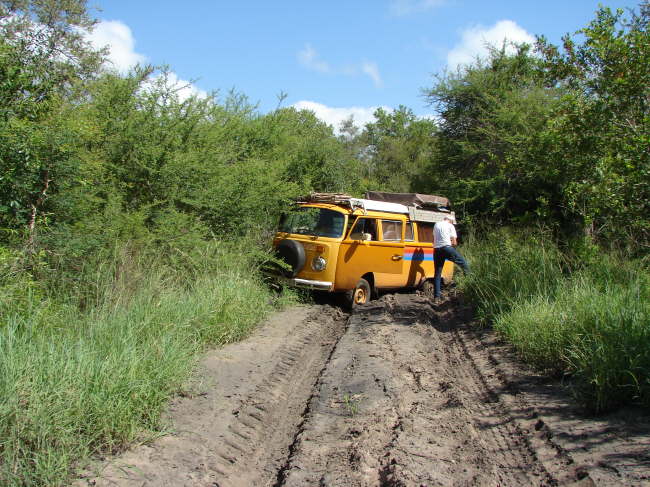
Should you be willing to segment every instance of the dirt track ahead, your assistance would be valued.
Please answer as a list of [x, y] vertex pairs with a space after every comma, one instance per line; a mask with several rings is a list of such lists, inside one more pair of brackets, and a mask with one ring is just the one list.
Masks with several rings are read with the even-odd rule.
[[326, 304], [294, 308], [275, 315], [248, 340], [208, 353], [199, 372], [199, 394], [174, 400], [168, 414], [173, 433], [97, 466], [96, 470], [78, 481], [76, 485], [129, 486], [370, 486], [650, 485], [650, 418], [632, 410], [605, 418], [587, 420], [571, 407], [561, 387], [518, 365], [507, 349], [489, 332], [477, 332], [468, 324], [472, 314], [454, 298], [434, 307], [427, 298], [414, 294], [387, 295], [348, 315]]

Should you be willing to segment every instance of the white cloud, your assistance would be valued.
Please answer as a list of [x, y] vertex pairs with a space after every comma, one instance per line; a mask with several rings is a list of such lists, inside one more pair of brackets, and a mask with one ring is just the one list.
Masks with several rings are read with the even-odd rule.
[[298, 53], [298, 58], [301, 64], [309, 69], [323, 73], [327, 73], [330, 72], [330, 66], [325, 62], [319, 59], [318, 54], [314, 48], [310, 44], [306, 44], [304, 49]]
[[390, 6], [391, 13], [398, 16], [402, 16], [425, 11], [438, 7], [444, 4], [446, 0], [392, 0]]
[[[101, 20], [94, 28], [92, 32], [86, 34], [86, 38], [96, 50], [108, 47], [107, 62], [120, 73], [126, 73], [138, 64], [143, 64], [149, 61], [146, 56], [135, 51], [135, 39], [129, 26], [120, 21]], [[208, 93], [198, 88], [189, 81], [179, 78], [177, 74], [171, 71], [166, 74], [166, 85], [175, 91], [182, 102], [191, 96], [207, 97]], [[160, 82], [165, 78], [162, 74], [151, 76], [149, 83], [153, 85]]]
[[382, 85], [382, 81], [377, 64], [373, 62], [364, 61], [361, 66], [362, 72], [369, 76], [373, 81], [375, 86], [379, 87]]
[[[488, 28], [481, 26], [474, 26], [467, 29], [462, 32], [461, 42], [454, 47], [447, 55], [448, 68], [454, 70], [461, 64], [468, 64], [474, 61], [477, 56], [483, 58], [488, 54], [487, 44], [500, 48], [503, 44], [504, 40], [508, 42], [522, 43], [525, 42], [531, 44], [535, 42], [535, 38], [528, 32], [511, 20], [501, 20], [493, 26]], [[506, 52], [514, 52], [514, 47], [510, 45], [506, 47]]]
[[[291, 105], [298, 110], [308, 110], [313, 111], [317, 118], [334, 127], [336, 134], [338, 132], [341, 122], [353, 116], [355, 125], [360, 128], [371, 122], [375, 122], [374, 113], [379, 107], [329, 107], [320, 103], [309, 101], [300, 101]], [[388, 107], [380, 107], [391, 113], [392, 109]]]
[[109, 47], [108, 60], [114, 68], [123, 73], [127, 72], [137, 64], [147, 62], [147, 57], [135, 51], [135, 40], [129, 27], [120, 21], [111, 21], [103, 20], [96, 25], [91, 33], [87, 34], [86, 39], [97, 49]]
[[[166, 85], [176, 93], [181, 102], [186, 100], [192, 96], [197, 96], [201, 98], [205, 98], [209, 96], [207, 92], [198, 88], [189, 81], [179, 78], [175, 72], [168, 72], [166, 75]], [[152, 78], [151, 83], [153, 84], [164, 81], [163, 75], [159, 74]]]
[[300, 63], [308, 69], [325, 74], [335, 75], [356, 76], [362, 74], [367, 76], [372, 80], [376, 87], [382, 87], [382, 80], [378, 66], [375, 62], [369, 61], [364, 61], [359, 63], [346, 65], [339, 67], [332, 66], [327, 62], [321, 59], [317, 51], [310, 44], [306, 44], [304, 48], [298, 52], [297, 56]]

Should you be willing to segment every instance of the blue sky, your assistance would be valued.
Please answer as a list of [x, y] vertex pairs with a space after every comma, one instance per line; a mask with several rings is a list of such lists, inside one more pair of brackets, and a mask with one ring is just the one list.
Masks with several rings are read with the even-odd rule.
[[[426, 116], [434, 113], [421, 96], [421, 89], [433, 86], [433, 75], [481, 54], [485, 41], [498, 44], [504, 37], [516, 41], [526, 41], [541, 33], [557, 44], [564, 33], [577, 31], [591, 20], [600, 2], [596, 0], [503, 0], [351, 0], [347, 1], [245, 0], [187, 0], [181, 4], [176, 0], [96, 0], [99, 10], [93, 13], [101, 21], [91, 38], [96, 45], [110, 45], [114, 67], [124, 71], [137, 62], [168, 65], [180, 82], [193, 80], [192, 89], [201, 92], [216, 90], [223, 94], [232, 88], [248, 96], [263, 113], [276, 107], [280, 92], [288, 95], [283, 104], [313, 109], [319, 117], [333, 125], [353, 113], [358, 123], [368, 122], [375, 107], [395, 108], [401, 104], [412, 108], [417, 115]], [[639, 2], [631, 0], [609, 0], [601, 3], [609, 7], [634, 8]]]

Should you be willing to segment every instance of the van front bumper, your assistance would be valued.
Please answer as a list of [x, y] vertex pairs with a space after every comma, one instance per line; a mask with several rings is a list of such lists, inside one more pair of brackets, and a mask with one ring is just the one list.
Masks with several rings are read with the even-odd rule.
[[333, 282], [311, 280], [298, 278], [288, 278], [284, 281], [288, 284], [293, 286], [311, 289], [329, 291], [333, 289]]

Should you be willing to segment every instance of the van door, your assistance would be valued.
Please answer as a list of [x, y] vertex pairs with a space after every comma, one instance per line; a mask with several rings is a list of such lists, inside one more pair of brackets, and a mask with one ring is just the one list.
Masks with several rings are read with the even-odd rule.
[[375, 274], [376, 287], [381, 288], [396, 288], [405, 286], [407, 276], [405, 272], [403, 232], [403, 221], [395, 219], [380, 219], [380, 225], [381, 229], [379, 241], [377, 245], [382, 247], [382, 254], [389, 264], [383, 269], [379, 271]]
[[[349, 234], [340, 245], [339, 256], [336, 274], [336, 290], [347, 290], [355, 287], [360, 277], [367, 273], [373, 273], [375, 277], [375, 287], [381, 288], [394, 287], [400, 287], [403, 280], [403, 246], [401, 232], [401, 226], [399, 226], [399, 237], [395, 240], [384, 240], [382, 232], [384, 228], [378, 218], [359, 216], [355, 222]], [[393, 238], [395, 234], [389, 233], [389, 238]], [[395, 226], [389, 229], [395, 232]]]
[[418, 287], [427, 277], [433, 275], [433, 255], [432, 232], [430, 238], [427, 237], [427, 227], [421, 227], [418, 222], [418, 230], [420, 230], [420, 238], [416, 239], [414, 223], [410, 221], [406, 221], [405, 236], [404, 264], [407, 275], [406, 287]]

